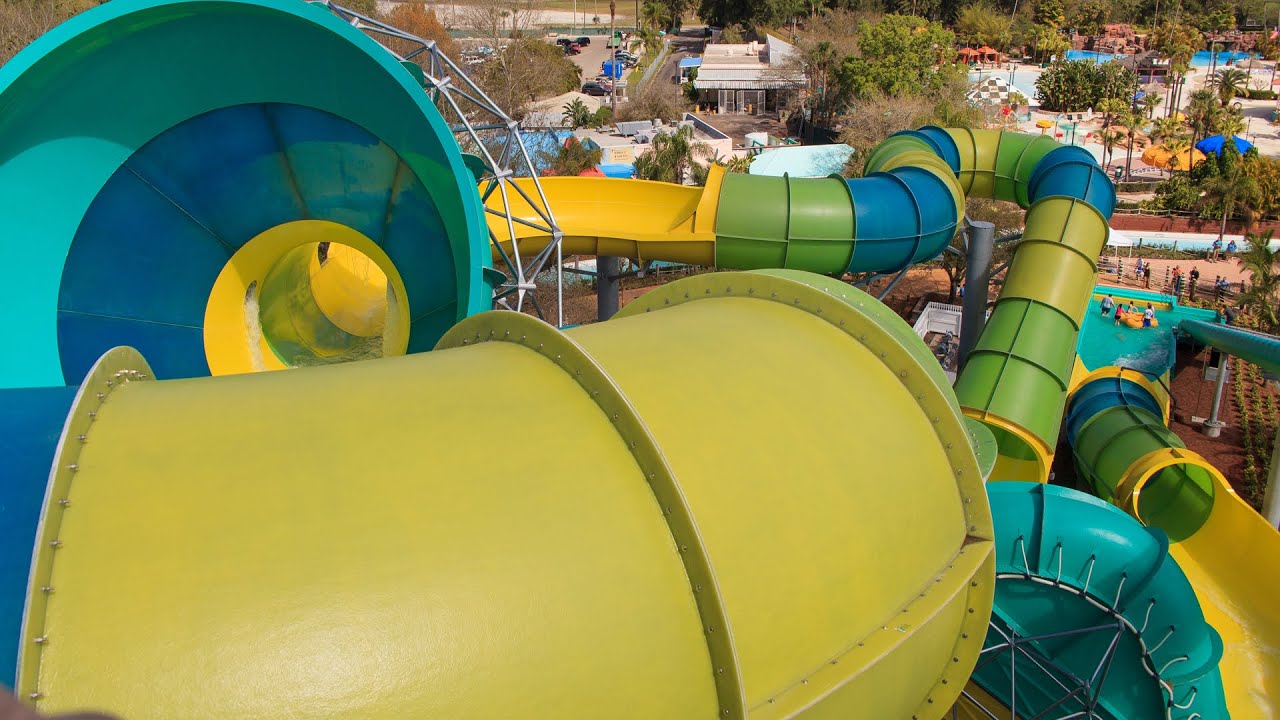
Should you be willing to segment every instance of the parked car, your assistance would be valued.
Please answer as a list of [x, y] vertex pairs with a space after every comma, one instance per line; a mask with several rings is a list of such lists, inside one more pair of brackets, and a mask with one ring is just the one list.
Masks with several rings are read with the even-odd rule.
[[581, 47], [575, 43], [569, 45], [563, 46], [566, 55], [577, 55], [581, 53]]
[[588, 82], [583, 84], [581, 91], [583, 93], [592, 96], [604, 96], [610, 94], [610, 88], [599, 82]]
[[611, 88], [614, 79], [605, 74], [601, 74], [593, 78], [590, 82], [598, 83], [603, 85], [607, 88]]
[[591, 41], [590, 37], [586, 36], [581, 36], [574, 39], [574, 41], [581, 46], [585, 47], [590, 45]]
[[555, 40], [555, 44], [567, 47], [568, 46], [574, 44], [574, 40], [567, 38], [559, 38]]

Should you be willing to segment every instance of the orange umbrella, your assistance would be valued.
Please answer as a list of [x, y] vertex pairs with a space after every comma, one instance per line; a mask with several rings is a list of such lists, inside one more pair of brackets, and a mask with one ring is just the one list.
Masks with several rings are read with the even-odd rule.
[[1175, 153], [1163, 144], [1149, 146], [1143, 153], [1140, 159], [1146, 164], [1156, 168], [1187, 170], [1205, 159], [1205, 155], [1200, 151], [1190, 147], [1181, 149]]
[[1036, 127], [1043, 129], [1047, 129], [1053, 127], [1054, 125], [1053, 121], [1046, 119], [1040, 119], [1035, 122]]

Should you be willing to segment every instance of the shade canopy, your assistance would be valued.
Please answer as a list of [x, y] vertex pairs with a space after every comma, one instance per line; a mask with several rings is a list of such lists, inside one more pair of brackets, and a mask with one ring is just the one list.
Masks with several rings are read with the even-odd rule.
[[971, 48], [965, 47], [957, 51], [959, 55], [966, 56], [971, 56], [981, 54], [976, 50]]
[[1162, 144], [1156, 144], [1146, 149], [1141, 156], [1142, 162], [1150, 166], [1163, 169], [1174, 169], [1187, 170], [1205, 159], [1205, 154], [1194, 148], [1183, 148], [1175, 151]]
[[[1197, 143], [1195, 147], [1202, 152], [1207, 153], [1220, 153], [1227, 139], [1222, 135], [1214, 135], [1204, 139]], [[1243, 154], [1255, 145], [1237, 136], [1232, 136], [1237, 150]]]
[[998, 51], [993, 48], [984, 45], [977, 50], [978, 53], [984, 55], [989, 55], [998, 54]]

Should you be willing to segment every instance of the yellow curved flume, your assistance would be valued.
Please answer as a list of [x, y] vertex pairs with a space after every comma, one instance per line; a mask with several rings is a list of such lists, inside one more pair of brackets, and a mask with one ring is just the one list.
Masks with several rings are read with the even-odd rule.
[[[86, 382], [81, 442], [65, 444], [53, 490], [68, 502], [46, 508], [33, 587], [57, 587], [30, 597], [18, 685], [46, 713], [93, 706], [128, 717], [209, 718], [555, 717], [560, 718], [940, 718], [962, 688], [982, 646], [994, 585], [992, 526], [980, 473], [954, 397], [932, 358], [903, 322], [869, 296], [827, 278], [726, 272], [669, 284], [628, 307], [616, 320], [561, 332], [525, 315], [493, 311], [464, 320], [445, 336], [436, 352], [296, 371], [156, 382], [135, 352], [113, 350]], [[493, 407], [537, 402], [540, 422], [495, 435]], [[573, 449], [552, 462], [524, 463], [571, 438]]]

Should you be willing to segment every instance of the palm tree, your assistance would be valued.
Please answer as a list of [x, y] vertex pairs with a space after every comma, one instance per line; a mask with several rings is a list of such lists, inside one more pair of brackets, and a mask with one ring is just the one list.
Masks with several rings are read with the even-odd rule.
[[579, 98], [575, 98], [570, 102], [566, 103], [563, 107], [562, 117], [575, 130], [589, 124], [592, 120], [593, 114], [586, 104]]
[[1247, 210], [1260, 204], [1263, 200], [1261, 188], [1257, 181], [1247, 170], [1244, 163], [1236, 157], [1235, 162], [1223, 163], [1228, 165], [1217, 175], [1204, 179], [1201, 184], [1202, 193], [1201, 204], [1207, 204], [1214, 201], [1222, 202], [1222, 213], [1219, 238], [1224, 236], [1228, 219], [1241, 205]]
[[[1181, 158], [1183, 153], [1187, 153], [1189, 159], [1191, 156], [1191, 146], [1189, 141], [1184, 134], [1180, 134], [1169, 138], [1164, 142], [1166, 149], [1170, 152], [1169, 167], [1172, 172], [1181, 169]], [[1188, 166], [1187, 170], [1191, 170]]]
[[670, 29], [672, 22], [672, 15], [669, 11], [668, 7], [664, 3], [647, 0], [643, 5], [641, 11], [642, 22], [651, 29]]
[[1171, 117], [1161, 117], [1153, 120], [1151, 134], [1153, 141], [1163, 143], [1167, 145], [1170, 141], [1185, 137], [1186, 133], [1186, 129], [1181, 121]]
[[1153, 118], [1155, 110], [1163, 101], [1163, 97], [1155, 92], [1147, 92], [1144, 96], [1142, 101], [1146, 118]]
[[1238, 68], [1230, 67], [1218, 71], [1208, 78], [1206, 86], [1217, 89], [1219, 101], [1222, 107], [1226, 107], [1234, 98], [1245, 95], [1247, 90], [1250, 77], [1248, 72]]
[[1193, 144], [1213, 133], [1217, 126], [1218, 116], [1222, 111], [1217, 94], [1210, 88], [1201, 88], [1191, 93], [1186, 112], [1187, 123], [1191, 127], [1193, 134]]
[[636, 179], [653, 180], [683, 185], [696, 157], [711, 157], [712, 149], [706, 144], [695, 140], [692, 126], [683, 126], [673, 133], [661, 133], [654, 137], [650, 151], [637, 157], [634, 166]]
[[1108, 159], [1112, 154], [1114, 147], [1125, 134], [1117, 130], [1109, 128], [1103, 128], [1099, 133], [1104, 147], [1103, 166], [1105, 167]]
[[1221, 110], [1215, 119], [1214, 130], [1217, 134], [1221, 134], [1226, 138], [1243, 133], [1246, 126], [1242, 108], [1237, 103]]
[[1240, 307], [1248, 309], [1262, 323], [1262, 329], [1268, 332], [1275, 332], [1280, 325], [1277, 315], [1277, 292], [1280, 288], [1280, 275], [1275, 268], [1280, 259], [1280, 251], [1273, 251], [1269, 248], [1273, 232], [1269, 230], [1260, 235], [1248, 234], [1246, 238], [1249, 247], [1238, 255], [1237, 262], [1251, 277], [1250, 286], [1241, 293], [1239, 300]]

